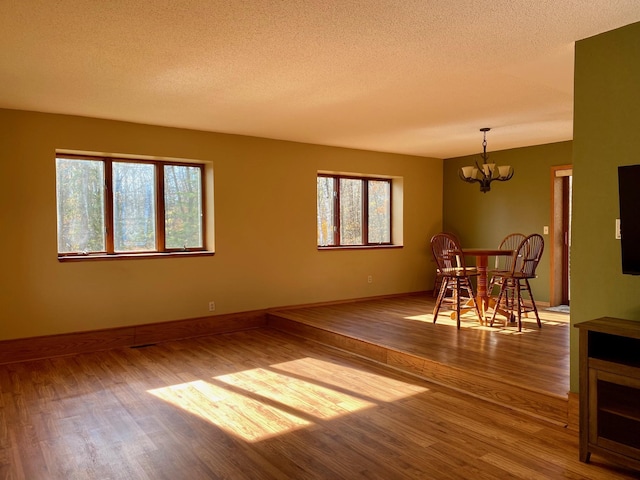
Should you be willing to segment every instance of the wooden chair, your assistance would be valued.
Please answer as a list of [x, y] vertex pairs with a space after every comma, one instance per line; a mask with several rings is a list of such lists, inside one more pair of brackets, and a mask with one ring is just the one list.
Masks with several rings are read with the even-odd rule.
[[431, 248], [440, 275], [442, 280], [433, 314], [435, 323], [440, 309], [444, 306], [456, 311], [457, 328], [460, 329], [461, 304], [468, 301], [472, 303], [480, 319], [480, 312], [474, 295], [471, 277], [479, 274], [476, 269], [466, 267], [459, 240], [453, 235], [448, 233], [438, 233], [431, 238]]
[[[507, 311], [512, 318], [517, 311], [518, 331], [522, 330], [522, 315], [534, 311], [538, 325], [541, 329], [541, 323], [533, 295], [529, 283], [529, 279], [536, 278], [536, 270], [544, 249], [544, 238], [538, 234], [528, 235], [520, 244], [513, 255], [511, 270], [507, 272], [495, 274], [496, 280], [500, 285], [500, 290], [490, 324], [493, 326], [497, 310]], [[528, 295], [528, 300], [523, 297], [525, 291]]]
[[440, 288], [442, 284], [443, 279], [441, 274], [438, 268], [436, 268], [436, 276], [434, 282], [434, 287], [432, 293], [432, 297], [436, 298], [440, 290]]
[[[499, 282], [502, 277], [498, 277], [498, 274], [504, 274], [510, 272], [513, 266], [514, 256], [496, 256], [494, 268], [488, 272], [491, 276], [488, 288], [489, 295], [492, 295], [493, 291], [496, 286], [500, 287]], [[519, 233], [512, 233], [503, 238], [499, 246], [499, 249], [516, 251], [520, 245], [521, 242], [525, 239], [526, 235]]]

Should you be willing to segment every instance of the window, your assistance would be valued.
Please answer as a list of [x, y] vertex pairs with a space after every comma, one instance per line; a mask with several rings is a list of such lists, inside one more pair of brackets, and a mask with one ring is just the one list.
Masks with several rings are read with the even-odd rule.
[[58, 155], [56, 159], [56, 177], [58, 238], [58, 256], [137, 254], [201, 251], [205, 250], [204, 205], [204, 165], [198, 164], [144, 160]]
[[367, 178], [323, 174], [319, 174], [317, 178], [317, 246], [354, 246], [391, 245], [391, 179]]

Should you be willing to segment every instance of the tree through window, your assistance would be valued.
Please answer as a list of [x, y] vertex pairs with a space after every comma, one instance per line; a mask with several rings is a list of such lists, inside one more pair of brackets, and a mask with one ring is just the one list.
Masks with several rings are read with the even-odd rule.
[[58, 237], [58, 256], [102, 254], [121, 254], [204, 250], [205, 242], [203, 200], [204, 165], [199, 164], [58, 155], [56, 159], [56, 174]]
[[322, 174], [317, 176], [317, 246], [358, 246], [391, 244], [391, 180]]

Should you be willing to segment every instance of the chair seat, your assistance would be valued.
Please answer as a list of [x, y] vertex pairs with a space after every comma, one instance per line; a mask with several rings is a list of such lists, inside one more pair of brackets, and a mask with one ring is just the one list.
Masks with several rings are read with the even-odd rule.
[[494, 277], [499, 277], [503, 279], [532, 279], [537, 278], [537, 275], [533, 275], [522, 272], [506, 272], [502, 273], [494, 273]]
[[447, 268], [441, 269], [441, 275], [451, 277], [456, 277], [477, 276], [479, 273], [476, 267], [468, 267], [464, 268], [460, 267], [453, 267], [451, 268]]
[[511, 272], [508, 270], [493, 269], [486, 272], [490, 275], [497, 276], [503, 276], [508, 274]]

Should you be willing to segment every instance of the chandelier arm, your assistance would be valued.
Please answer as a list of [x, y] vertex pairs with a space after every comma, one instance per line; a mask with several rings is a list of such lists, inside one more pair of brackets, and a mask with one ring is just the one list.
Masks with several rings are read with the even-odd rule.
[[497, 177], [492, 180], [505, 181], [510, 180], [513, 176], [513, 170], [508, 176], [504, 177]]
[[483, 179], [487, 178], [487, 176], [484, 172], [484, 169], [479, 165], [477, 159], [475, 162], [475, 165], [477, 169], [482, 175]]
[[460, 171], [459, 172], [459, 178], [469, 183], [481, 182], [481, 180], [476, 178], [470, 178], [464, 177]]

